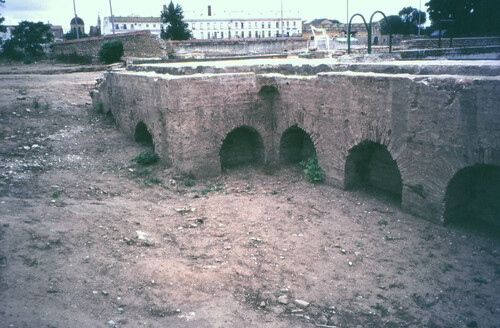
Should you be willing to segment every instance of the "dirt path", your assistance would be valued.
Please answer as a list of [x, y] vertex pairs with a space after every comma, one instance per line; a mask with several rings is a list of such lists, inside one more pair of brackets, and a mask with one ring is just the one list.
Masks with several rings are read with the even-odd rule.
[[0, 327], [313, 327], [317, 326], [356, 327], [500, 327], [500, 240], [492, 236], [459, 228], [441, 227], [404, 213], [397, 206], [363, 193], [342, 191], [325, 185], [307, 183], [298, 167], [287, 167], [271, 174], [260, 168], [240, 168], [213, 180], [194, 180], [195, 186], [185, 186], [185, 179], [160, 163], [146, 167], [135, 166], [131, 159], [147, 149], [121, 133], [111, 118], [98, 113], [91, 106], [88, 91], [101, 72], [49, 75], [3, 74], [0, 80]]

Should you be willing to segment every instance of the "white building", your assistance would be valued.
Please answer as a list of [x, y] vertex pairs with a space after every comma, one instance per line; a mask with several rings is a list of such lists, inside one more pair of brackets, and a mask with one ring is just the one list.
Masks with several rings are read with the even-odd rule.
[[302, 22], [300, 18], [287, 17], [282, 19], [266, 17], [260, 18], [247, 18], [235, 15], [224, 17], [209, 16], [195, 19], [184, 19], [192, 33], [194, 39], [230, 39], [253, 38], [268, 38], [284, 36], [295, 37], [301, 36], [302, 30]]
[[[283, 16], [281, 12], [271, 12], [264, 14], [256, 15], [240, 12], [225, 12], [221, 15], [212, 14], [210, 5], [207, 14], [202, 14], [186, 13], [186, 18], [184, 19], [192, 33], [194, 39], [233, 39], [254, 38], [293, 37], [300, 37], [302, 34], [302, 22], [300, 17]], [[115, 16], [114, 21], [115, 33], [126, 33], [134, 31], [138, 31], [149, 30], [152, 35], [160, 36], [161, 28], [166, 28], [169, 24], [163, 24], [160, 17]], [[104, 17], [101, 33], [104, 35], [113, 33], [113, 25], [111, 22], [111, 17]]]
[[[128, 33], [136, 31], [141, 31], [148, 30], [152, 33], [150, 34], [160, 37], [161, 27], [165, 26], [162, 22], [161, 17], [150, 17], [128, 16], [125, 17], [121, 16], [113, 16], [114, 27], [115, 33]], [[103, 18], [103, 24], [101, 28], [101, 35], [113, 34], [113, 27], [112, 20], [110, 16]]]

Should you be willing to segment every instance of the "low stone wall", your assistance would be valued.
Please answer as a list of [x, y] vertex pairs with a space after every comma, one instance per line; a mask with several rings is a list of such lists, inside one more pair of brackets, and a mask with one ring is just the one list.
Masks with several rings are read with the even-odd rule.
[[175, 48], [176, 53], [203, 53], [207, 57], [227, 56], [234, 55], [263, 54], [274, 54], [286, 52], [299, 49], [305, 49], [307, 46], [307, 40], [300, 38], [292, 38], [278, 39], [246, 40], [202, 40], [174, 41], [172, 42]]
[[[476, 47], [489, 46], [500, 45], [500, 37], [480, 37], [476, 38], [452, 38], [452, 47]], [[402, 45], [407, 48], [412, 49], [419, 49], [438, 48], [439, 44], [439, 38], [431, 39], [415, 39], [406, 41], [402, 41]], [[450, 38], [441, 38], [441, 47], [446, 48], [450, 46]]]
[[53, 54], [58, 55], [62, 54], [67, 55], [74, 53], [83, 56], [90, 56], [96, 59], [99, 50], [104, 42], [112, 40], [120, 40], [124, 46], [124, 57], [166, 57], [165, 42], [154, 36], [153, 37], [149, 31], [140, 31], [129, 33], [119, 34], [96, 37], [86, 38], [78, 40], [71, 40], [62, 42], [58, 42], [53, 45]]

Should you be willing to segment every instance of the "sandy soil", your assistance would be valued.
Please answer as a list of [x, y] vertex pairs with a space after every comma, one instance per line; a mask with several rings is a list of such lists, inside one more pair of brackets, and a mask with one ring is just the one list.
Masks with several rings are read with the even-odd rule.
[[27, 65], [13, 70], [6, 66], [0, 70], [0, 82], [0, 327], [374, 327], [500, 327], [500, 240], [495, 236], [458, 227], [441, 227], [405, 213], [384, 198], [360, 192], [347, 192], [325, 185], [306, 182], [299, 167], [287, 167], [275, 172], [256, 167], [240, 168], [210, 180], [195, 180], [195, 186], [185, 186], [183, 178], [161, 163], [146, 167], [135, 166], [131, 159], [147, 149], [122, 133], [110, 117], [97, 113], [91, 105], [88, 91], [102, 72], [66, 73], [47, 75], [25, 73], [37, 69]]

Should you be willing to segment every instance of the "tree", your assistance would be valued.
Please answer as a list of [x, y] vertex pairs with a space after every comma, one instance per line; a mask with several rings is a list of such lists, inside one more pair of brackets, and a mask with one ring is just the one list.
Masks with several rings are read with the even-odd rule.
[[[0, 32], [6, 32], [7, 30], [7, 28], [1, 24], [4, 22], [5, 18], [0, 15]], [[5, 1], [5, 0], [0, 0], [0, 5], [6, 2]], [[0, 38], [0, 45], [2, 41], [2, 38]]]
[[423, 24], [426, 22], [427, 16], [426, 18], [426, 13], [418, 10], [418, 9], [411, 7], [405, 7], [398, 13], [401, 18], [403, 22], [407, 27], [409, 34], [414, 34], [418, 31], [418, 26]]
[[[418, 30], [419, 20], [419, 12], [420, 14], [420, 24], [424, 24], [426, 21], [426, 13], [412, 7], [406, 7], [399, 11], [399, 16], [395, 15], [388, 16], [387, 18], [392, 28], [392, 34], [416, 34]], [[389, 28], [384, 18], [381, 21], [381, 30], [382, 34], [389, 34]]]
[[450, 22], [441, 22], [441, 20], [453, 20], [453, 32], [454, 36], [486, 36], [491, 35], [500, 36], [500, 1], [496, 0], [430, 0], [426, 3], [428, 13], [434, 28], [438, 28], [441, 24], [442, 29], [447, 29], [451, 28]]
[[53, 38], [50, 25], [40, 22], [36, 23], [27, 21], [22, 21], [13, 29], [11, 38], [3, 43], [4, 53], [9, 57], [13, 59], [10, 55], [15, 55], [16, 58], [20, 53], [25, 57], [35, 59], [43, 56], [43, 49], [42, 45], [52, 42]]
[[187, 28], [188, 24], [183, 21], [184, 17], [182, 8], [178, 3], [175, 7], [172, 0], [168, 6], [166, 11], [162, 12], [161, 17], [164, 23], [168, 24], [167, 28], [165, 29], [162, 28], [161, 35], [162, 39], [179, 40], [189, 40], [192, 36], [191, 31]]
[[381, 33], [384, 34], [389, 34], [390, 31], [393, 34], [407, 34], [407, 28], [403, 21], [401, 17], [397, 15], [389, 15], [391, 16], [387, 16], [387, 21], [389, 22], [390, 26], [390, 28], [385, 19], [381, 19]]

